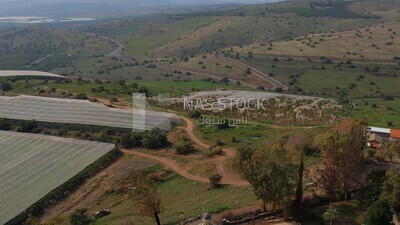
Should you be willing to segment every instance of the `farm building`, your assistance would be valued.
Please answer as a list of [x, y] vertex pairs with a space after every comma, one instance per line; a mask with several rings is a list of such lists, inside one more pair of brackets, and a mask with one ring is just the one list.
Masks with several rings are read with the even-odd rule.
[[393, 140], [400, 140], [400, 130], [396, 129], [384, 128], [368, 126], [367, 129], [368, 141], [367, 145], [370, 147], [378, 149], [385, 143], [389, 142]]

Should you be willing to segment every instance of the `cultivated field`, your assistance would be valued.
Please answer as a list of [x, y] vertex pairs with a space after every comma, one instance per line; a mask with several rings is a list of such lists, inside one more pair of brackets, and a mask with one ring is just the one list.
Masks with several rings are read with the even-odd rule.
[[92, 142], [39, 135], [0, 131], [0, 224], [3, 224], [15, 217], [31, 205], [41, 199], [52, 190], [67, 181], [86, 167], [113, 149], [116, 145], [97, 142]]

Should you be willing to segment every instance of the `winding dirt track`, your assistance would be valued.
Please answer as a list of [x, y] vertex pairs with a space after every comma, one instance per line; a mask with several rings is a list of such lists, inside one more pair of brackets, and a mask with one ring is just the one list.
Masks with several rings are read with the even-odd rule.
[[[246, 186], [251, 185], [246, 181], [240, 179], [238, 175], [231, 171], [227, 168], [226, 161], [234, 157], [236, 153], [235, 149], [229, 148], [225, 148], [224, 151], [225, 155], [219, 157], [216, 161], [216, 167], [217, 171], [222, 177], [221, 183], [225, 185], [240, 186]], [[122, 153], [134, 155], [140, 157], [146, 158], [157, 161], [171, 168], [177, 173], [185, 178], [204, 183], [210, 183], [209, 178], [201, 177], [191, 174], [184, 170], [173, 160], [133, 150], [121, 149]], [[187, 123], [186, 130], [190, 138], [198, 145], [203, 148], [208, 149], [210, 146], [198, 138], [194, 133], [194, 123], [189, 119], [182, 117], [180, 118]]]
[[[226, 163], [227, 159], [232, 159], [235, 155], [236, 154], [236, 150], [231, 148], [223, 148], [225, 155], [219, 157], [216, 162], [216, 166], [218, 174], [219, 174], [223, 177], [222, 179], [222, 183], [224, 184], [228, 184], [234, 186], [245, 186], [250, 185], [248, 182], [243, 180], [238, 177], [238, 175], [228, 170]], [[186, 129], [189, 136], [192, 140], [194, 142], [198, 145], [206, 149], [210, 147], [211, 146], [205, 143], [196, 136], [194, 132], [194, 128], [195, 126], [192, 120], [182, 117], [180, 118], [185, 121], [187, 125]]]
[[189, 173], [179, 167], [175, 161], [161, 157], [149, 154], [131, 150], [121, 149], [123, 153], [137, 156], [154, 160], [166, 165], [172, 169], [177, 173], [182, 176], [191, 180], [192, 180], [204, 183], [210, 183], [208, 178], [200, 177]]

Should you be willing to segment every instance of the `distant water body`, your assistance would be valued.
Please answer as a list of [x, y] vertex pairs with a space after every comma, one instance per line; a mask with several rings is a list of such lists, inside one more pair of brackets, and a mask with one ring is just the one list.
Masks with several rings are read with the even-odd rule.
[[35, 17], [31, 16], [33, 17], [0, 17], [0, 23], [19, 23], [30, 24], [49, 23], [54, 23], [69, 22], [73, 22], [92, 21], [96, 19], [91, 18], [67, 18], [57, 19], [45, 17]]

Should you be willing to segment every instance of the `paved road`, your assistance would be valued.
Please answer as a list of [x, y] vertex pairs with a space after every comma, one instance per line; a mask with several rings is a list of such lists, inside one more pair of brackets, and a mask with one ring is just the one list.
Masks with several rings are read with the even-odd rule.
[[116, 45], [116, 48], [111, 52], [108, 55], [112, 57], [121, 58], [123, 49], [124, 49], [124, 45], [115, 39], [98, 34], [94, 33], [79, 31], [77, 31], [75, 30], [76, 33], [86, 34], [87, 35], [99, 37]]
[[239, 61], [231, 58], [226, 57], [222, 55], [217, 55], [217, 57], [220, 57], [237, 65], [246, 68], [250, 68], [253, 74], [265, 80], [270, 83], [275, 87], [279, 87], [283, 89], [284, 90], [288, 90], [288, 87], [284, 84], [266, 74], [260, 71], [253, 67]]

